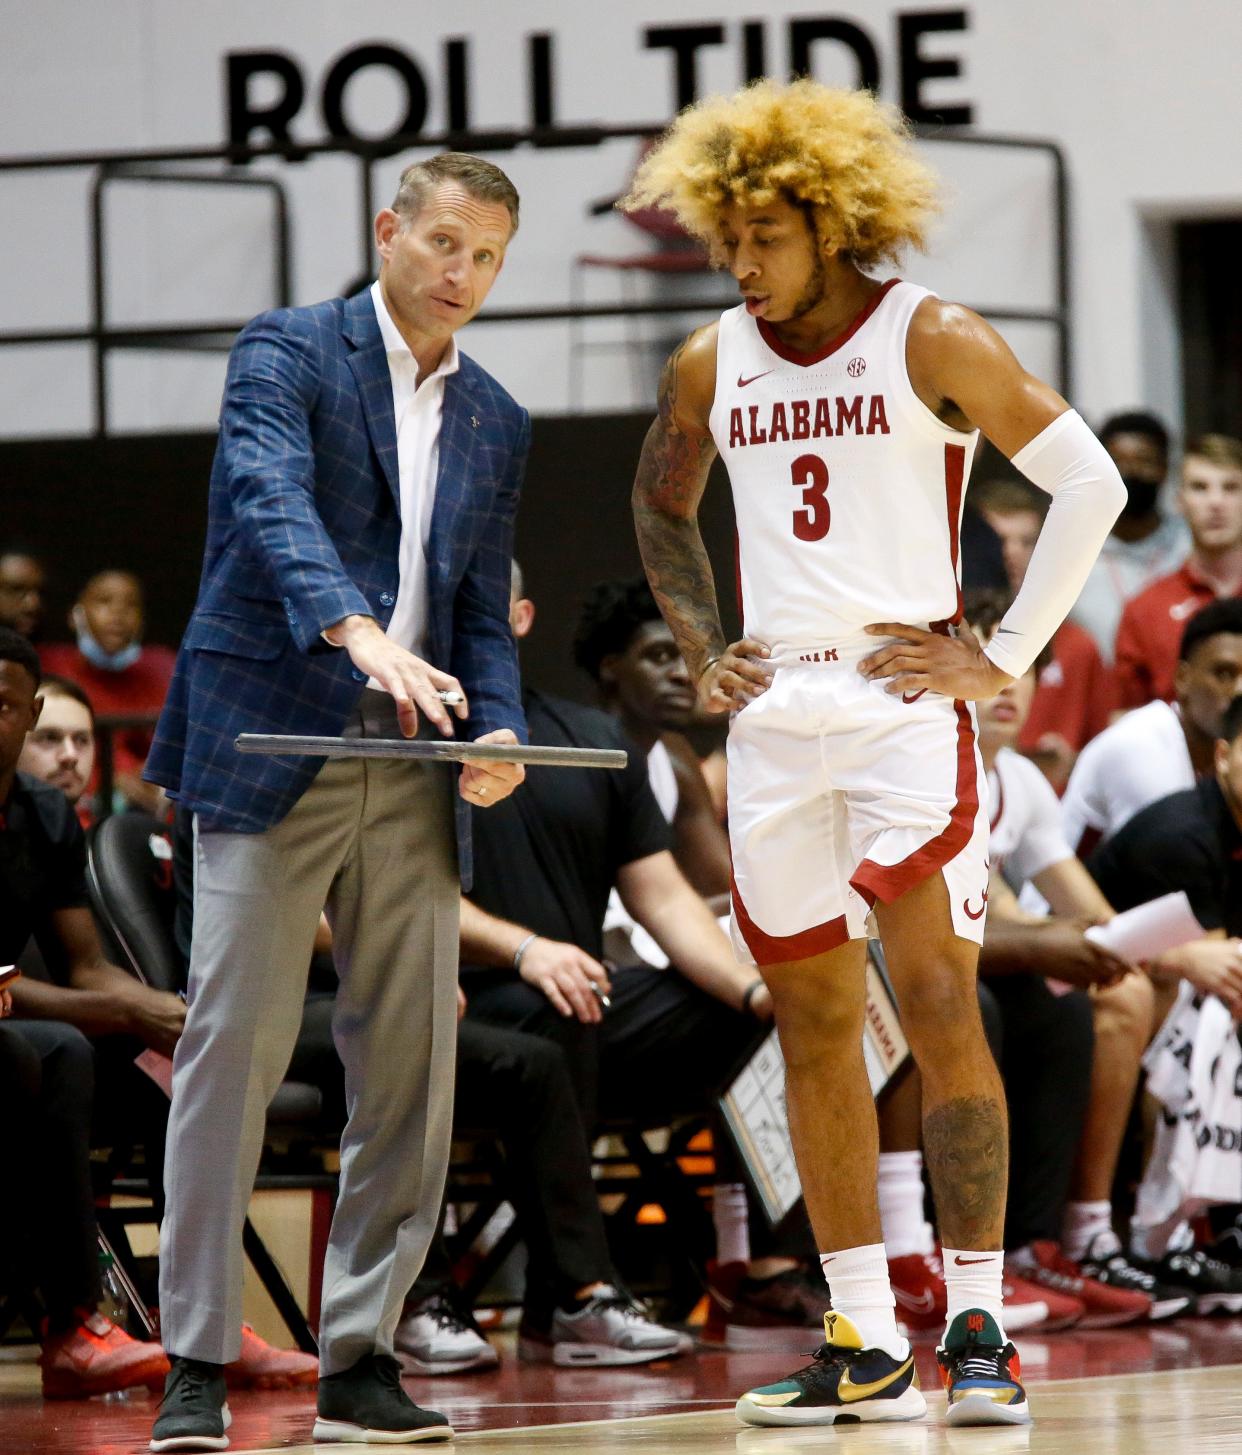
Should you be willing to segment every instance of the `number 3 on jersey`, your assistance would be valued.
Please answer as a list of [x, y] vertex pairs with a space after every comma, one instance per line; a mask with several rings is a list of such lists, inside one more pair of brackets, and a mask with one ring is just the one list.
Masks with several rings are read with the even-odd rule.
[[829, 483], [829, 469], [820, 457], [806, 453], [792, 462], [792, 483], [802, 489], [802, 501], [805, 509], [793, 511], [793, 533], [800, 541], [814, 542], [823, 539], [828, 532], [830, 524], [830, 510], [826, 496]]

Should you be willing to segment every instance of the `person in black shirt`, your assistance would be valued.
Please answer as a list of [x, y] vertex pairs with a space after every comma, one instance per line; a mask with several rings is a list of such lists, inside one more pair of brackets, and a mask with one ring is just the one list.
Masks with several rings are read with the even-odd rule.
[[[470, 1019], [519, 1028], [557, 1042], [564, 1049], [588, 1131], [602, 1118], [637, 1118], [661, 1123], [679, 1111], [701, 1109], [761, 1032], [759, 1020], [770, 1015], [770, 1002], [754, 972], [739, 965], [713, 915], [673, 862], [672, 832], [651, 791], [644, 757], [614, 718], [528, 688], [523, 697], [532, 743], [626, 749], [630, 764], [620, 772], [530, 768], [523, 796], [475, 817], [475, 887], [462, 909], [462, 980]], [[615, 968], [604, 961], [603, 917], [614, 885], [631, 915], [660, 945], [676, 969], [661, 971], [635, 965]], [[556, 1335], [552, 1310], [528, 1310], [522, 1331], [528, 1352]], [[518, 588], [511, 604], [511, 623], [519, 639], [532, 627], [533, 607]]]
[[[82, 1030], [56, 1016], [56, 987], [36, 985], [21, 977], [4, 1000], [21, 1019], [0, 1024], [0, 1095], [5, 1106], [10, 1176], [22, 1185], [23, 1195], [0, 1197], [0, 1247], [10, 1288], [19, 1277], [37, 1284], [48, 1312], [41, 1362], [44, 1395], [57, 1398], [85, 1397], [145, 1384], [158, 1388], [169, 1366], [158, 1344], [138, 1343], [99, 1312], [97, 1237], [89, 1163], [93, 1078], [93, 1051]], [[34, 649], [16, 631], [0, 627], [0, 966], [15, 963], [33, 932], [45, 953], [88, 982], [73, 993], [86, 999], [82, 1015], [97, 1023], [120, 1014], [106, 987], [117, 977], [134, 984], [120, 969], [104, 965], [86, 903], [84, 839], [76, 817], [64, 794], [16, 771], [23, 740], [39, 719], [40, 665]]]
[[[1215, 774], [1201, 778], [1193, 788], [1163, 798], [1143, 809], [1098, 848], [1087, 865], [1104, 893], [1118, 911], [1130, 908], [1176, 890], [1184, 890], [1199, 921], [1212, 938], [1223, 941], [1242, 937], [1242, 696], [1227, 707], [1215, 751]], [[1242, 1014], [1242, 953], [1230, 946], [1233, 959], [1223, 958], [1220, 984], [1213, 988], [1237, 1015]]]
[[[1160, 799], [1135, 815], [1093, 854], [1087, 865], [1105, 895], [1119, 911], [1146, 903], [1168, 893], [1184, 889], [1194, 914], [1208, 934], [1199, 944], [1193, 984], [1200, 993], [1214, 994], [1228, 1006], [1236, 1022], [1242, 1012], [1242, 698], [1236, 696], [1224, 713], [1214, 756], [1214, 773], [1201, 778], [1193, 788]], [[1174, 1247], [1161, 1258], [1132, 1259], [1167, 1281], [1171, 1262], [1191, 1258], [1211, 1276], [1207, 1294], [1242, 1295], [1242, 1208], [1212, 1209], [1212, 1224], [1219, 1237], [1206, 1253]], [[1176, 957], [1168, 954], [1161, 964], [1176, 965]]]

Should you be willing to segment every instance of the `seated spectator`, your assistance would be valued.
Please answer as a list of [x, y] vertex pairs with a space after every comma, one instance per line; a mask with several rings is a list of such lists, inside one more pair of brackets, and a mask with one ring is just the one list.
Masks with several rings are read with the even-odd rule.
[[[43, 1071], [29, 1061], [18, 1073], [28, 1087], [44, 1086], [43, 1096], [70, 1079], [70, 1092], [59, 1092], [77, 1118], [91, 1230], [94, 1226], [85, 1148], [140, 1140], [156, 1208], [161, 1205], [162, 1159], [167, 1106], [165, 1095], [132, 1063], [144, 1046], [171, 1055], [184, 1023], [185, 1005], [176, 995], [152, 989], [105, 960], [90, 910], [85, 880], [86, 854], [83, 832], [64, 793], [16, 769], [25, 737], [37, 724], [46, 703], [39, 696], [41, 669], [35, 649], [16, 633], [0, 627], [0, 912], [0, 964], [21, 961], [32, 936], [40, 952], [38, 967], [45, 979], [27, 973], [13, 984], [14, 1028], [32, 1041]], [[73, 1391], [73, 1367], [93, 1379], [96, 1360], [91, 1350], [115, 1350], [120, 1368], [132, 1357], [114, 1333], [93, 1323], [84, 1335], [79, 1324], [63, 1358], [53, 1358], [53, 1391]], [[234, 1381], [249, 1385], [266, 1378], [269, 1350], [253, 1335], [230, 1374]], [[80, 1240], [86, 1240], [83, 1206], [74, 1205]]]
[[[91, 1047], [81, 1032], [40, 1007], [40, 990], [19, 979], [0, 994], [2, 1012], [41, 1017], [0, 1026], [0, 1070], [10, 1170], [25, 1178], [23, 1197], [0, 1197], [3, 1226], [0, 1248], [15, 1267], [17, 1249], [30, 1251], [19, 1276], [36, 1283], [46, 1303], [47, 1325], [43, 1332], [42, 1379], [45, 1396], [61, 1398], [83, 1397], [147, 1383], [157, 1388], [169, 1365], [157, 1345], [140, 1344], [94, 1309], [100, 1299], [96, 1227], [89, 1161], [93, 1068]], [[38, 721], [39, 662], [33, 647], [11, 628], [0, 628], [0, 964], [15, 963], [32, 931], [51, 920], [63, 930], [83, 932], [82, 834], [63, 795], [16, 771], [24, 736]]]
[[1197, 610], [1218, 599], [1242, 596], [1242, 441], [1215, 433], [1187, 443], [1178, 500], [1192, 537], [1192, 550], [1183, 564], [1174, 572], [1157, 580], [1125, 604], [1117, 636], [1115, 673], [1120, 707], [1137, 708], [1155, 699], [1172, 700], [1180, 640], [1186, 622]]
[[[653, 796], [642, 756], [608, 715], [527, 689], [523, 700], [533, 743], [629, 749], [631, 765], [620, 774], [530, 768], [522, 793], [475, 819], [475, 885], [462, 907], [462, 979], [468, 1002], [467, 1017], [540, 1035], [564, 1047], [585, 1127], [592, 1132], [601, 1116], [663, 1121], [680, 1112], [708, 1107], [718, 1086], [762, 1033], [758, 1018], [770, 1018], [770, 1003], [758, 975], [740, 966], [709, 909], [684, 878], [671, 853], [672, 833]], [[611, 968], [602, 964], [604, 913], [614, 883], [627, 910], [672, 962], [669, 972], [638, 965]], [[525, 1328], [528, 1349], [557, 1340], [555, 1324], [545, 1313], [542, 1327], [528, 1316]], [[534, 608], [515, 599], [513, 624], [519, 638], [529, 632]]]
[[1122, 717], [1085, 747], [1073, 770], [1062, 801], [1062, 820], [1066, 839], [1084, 861], [1099, 842], [1117, 832], [1135, 813], [1160, 797], [1191, 786], [1196, 776], [1209, 771], [1225, 708], [1242, 687], [1242, 600], [1224, 599], [1202, 608], [1184, 625], [1174, 683], [1174, 704], [1157, 700]]
[[[1038, 764], [1058, 793], [1063, 791], [1079, 751], [1109, 723], [1115, 690], [1093, 639], [1077, 622], [1067, 619], [1058, 629], [1051, 644], [1051, 656], [1039, 672], [1031, 708], [1017, 743], [1020, 750]], [[980, 511], [1002, 540], [1009, 591], [1015, 594], [1021, 585], [1047, 508], [1047, 496], [1020, 480], [995, 480], [975, 487], [980, 497]]]
[[[686, 735], [696, 704], [683, 659], [644, 575], [598, 584], [584, 602], [574, 641], [575, 661], [593, 680], [605, 709], [618, 720], [628, 738], [646, 753], [649, 782], [656, 800], [673, 833], [673, 856], [686, 878], [716, 913], [728, 913], [731, 872], [727, 835], [715, 811], [700, 763]], [[816, 1295], [812, 1317], [816, 1322], [822, 1305], [818, 1260], [808, 1222], [794, 1218], [779, 1238], [771, 1238], [764, 1217], [751, 1218], [746, 1188], [735, 1165], [729, 1140], [721, 1136], [715, 1148], [720, 1181], [714, 1189], [713, 1208], [718, 1240], [732, 1256], [709, 1267], [709, 1291], [716, 1305], [709, 1335], [721, 1324], [721, 1338], [728, 1346], [740, 1346], [806, 1315], [805, 1290], [809, 1283]], [[626, 911], [614, 887], [605, 920], [606, 944], [613, 959], [638, 960], [664, 970], [668, 957]]]
[[43, 566], [39, 559], [23, 547], [12, 545], [0, 552], [0, 626], [8, 627], [29, 640], [37, 640], [43, 623], [45, 579]]
[[25, 740], [18, 763], [18, 770], [59, 789], [73, 806], [84, 829], [90, 827], [94, 817], [93, 806], [85, 792], [93, 774], [95, 759], [95, 729], [93, 709], [84, 691], [75, 683], [66, 678], [45, 673], [37, 696], [42, 706], [37, 724]]
[[[1239, 696], [1226, 710], [1215, 747], [1213, 770], [1193, 786], [1148, 805], [1096, 851], [1088, 865], [1103, 891], [1120, 910], [1142, 904], [1178, 889], [1185, 892], [1208, 938], [1161, 959], [1161, 965], [1178, 965], [1199, 992], [1223, 1000], [1235, 1022], [1242, 1017], [1242, 817], [1242, 700]], [[1242, 1260], [1238, 1260], [1236, 1238], [1206, 1252], [1187, 1247], [1183, 1238], [1158, 1246], [1146, 1225], [1138, 1218], [1131, 1228], [1132, 1260], [1166, 1282], [1194, 1282], [1201, 1304], [1237, 1311], [1242, 1305]], [[1192, 976], [1185, 963], [1189, 951], [1197, 957], [1198, 973]]]
[[1097, 434], [1115, 463], [1128, 490], [1128, 499], [1087, 580], [1070, 616], [1093, 637], [1106, 664], [1112, 666], [1117, 630], [1124, 605], [1150, 583], [1179, 567], [1190, 549], [1189, 531], [1180, 516], [1164, 514], [1158, 500], [1168, 472], [1169, 440], [1167, 429], [1157, 418], [1146, 412], [1128, 412], [1106, 419]]
[[[93, 576], [82, 589], [69, 615], [76, 638], [76, 644], [54, 644], [41, 647], [43, 670], [72, 679], [84, 689], [99, 717], [156, 715], [162, 708], [176, 656], [168, 647], [143, 642], [144, 615], [142, 586], [131, 572], [108, 569]], [[151, 744], [150, 728], [118, 730], [113, 739], [114, 790], [122, 803], [159, 814], [164, 800], [161, 788], [142, 780], [141, 771]]]
[[673, 832], [673, 854], [682, 873], [699, 894], [725, 910], [731, 880], [727, 837], [714, 812], [699, 761], [685, 734], [697, 701], [682, 658], [644, 576], [598, 584], [584, 602], [574, 641], [575, 662], [590, 676], [599, 693], [602, 707], [619, 721], [627, 737], [645, 753], [652, 792]]

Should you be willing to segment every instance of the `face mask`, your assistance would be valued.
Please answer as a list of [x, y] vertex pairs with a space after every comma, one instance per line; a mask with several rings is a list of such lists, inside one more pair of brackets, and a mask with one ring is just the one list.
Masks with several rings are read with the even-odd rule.
[[121, 672], [135, 664], [141, 653], [142, 647], [138, 640], [113, 653], [107, 652], [91, 634], [87, 625], [84, 611], [80, 607], [74, 609], [73, 618], [78, 649], [87, 660], [100, 671]]
[[1123, 482], [1127, 490], [1127, 501], [1123, 508], [1122, 514], [1132, 517], [1141, 517], [1150, 513], [1153, 509], [1161, 486], [1149, 480], [1130, 476], [1122, 476]]

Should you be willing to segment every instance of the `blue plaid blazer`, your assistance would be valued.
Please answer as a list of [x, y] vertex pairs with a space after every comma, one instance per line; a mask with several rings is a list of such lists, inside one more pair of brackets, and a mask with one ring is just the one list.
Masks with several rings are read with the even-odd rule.
[[[242, 331], [231, 351], [210, 488], [203, 578], [144, 774], [198, 813], [204, 827], [256, 832], [278, 823], [309, 785], [325, 760], [239, 755], [232, 744], [239, 731], [339, 735], [357, 704], [365, 682], [345, 652], [322, 641], [321, 630], [351, 613], [370, 614], [386, 627], [396, 601], [400, 529], [397, 448], [389, 367], [369, 289], [352, 297], [258, 316]], [[472, 716], [460, 729], [468, 738], [505, 726], [527, 740], [508, 610], [514, 520], [529, 440], [528, 414], [483, 369], [462, 354], [459, 371], [445, 380], [438, 474], [428, 548], [429, 621], [426, 654], [431, 663], [460, 677]], [[458, 838], [463, 877], [470, 875], [469, 810], [458, 801]]]

